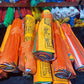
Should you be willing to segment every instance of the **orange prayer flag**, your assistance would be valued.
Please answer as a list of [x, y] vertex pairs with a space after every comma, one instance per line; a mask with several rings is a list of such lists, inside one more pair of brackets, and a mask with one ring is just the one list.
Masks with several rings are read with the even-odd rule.
[[55, 51], [57, 58], [56, 57], [55, 61], [52, 62], [54, 69], [55, 75], [60, 78], [68, 79], [71, 78], [76, 75], [74, 71], [71, 63], [69, 58], [67, 48], [65, 43], [61, 35], [60, 29], [58, 24], [56, 21], [54, 24], [54, 32], [53, 32], [55, 36], [54, 39], [55, 37], [55, 41], [54, 41], [56, 45], [54, 46], [56, 46]]
[[4, 71], [8, 72], [12, 72], [16, 70], [17, 65], [18, 61], [18, 57], [19, 53], [18, 54], [19, 49], [20, 39], [20, 35], [21, 31], [20, 33], [21, 30], [20, 30], [22, 22], [20, 19], [16, 18], [13, 22], [11, 28], [10, 33], [6, 42], [3, 52], [1, 52], [0, 66], [0, 68]]
[[66, 40], [71, 50], [71, 51], [73, 54], [75, 61], [75, 66], [76, 70], [80, 71], [84, 71], [84, 49], [77, 38], [76, 37], [68, 24], [62, 24], [61, 26], [66, 37]]

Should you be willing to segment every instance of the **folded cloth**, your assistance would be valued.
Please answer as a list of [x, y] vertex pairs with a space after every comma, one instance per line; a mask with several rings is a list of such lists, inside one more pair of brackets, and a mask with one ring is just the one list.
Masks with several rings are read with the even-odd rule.
[[37, 71], [35, 75], [34, 76], [34, 84], [38, 84], [42, 83], [47, 84], [45, 83], [49, 84], [47, 83], [52, 83], [52, 79], [51, 70], [50, 63], [49, 62], [45, 62], [38, 60], [37, 61]]
[[30, 15], [26, 15], [25, 18], [25, 31], [24, 42], [22, 44], [22, 53], [26, 54], [25, 55], [25, 73], [30, 74], [35, 74], [36, 70], [36, 61], [33, 55], [33, 49], [35, 37], [35, 21], [34, 17]]
[[19, 49], [20, 39], [20, 32], [21, 34], [20, 30], [21, 32], [20, 28], [22, 27], [22, 20], [21, 20], [17, 18], [13, 21], [13, 24], [12, 24], [10, 32], [6, 42], [4, 48], [3, 52], [1, 52], [0, 67], [3, 71], [10, 72], [12, 72], [16, 70], [17, 65], [18, 61], [18, 57], [19, 53], [18, 54]]
[[51, 11], [45, 10], [42, 15], [42, 19], [40, 23], [39, 24], [38, 30], [36, 34], [34, 46], [33, 52], [35, 57], [38, 59], [45, 61], [52, 61], [54, 59], [53, 54], [55, 52], [53, 47], [52, 40], [52, 33], [51, 29], [52, 25], [51, 27], [52, 20], [52, 16], [50, 12]]
[[72, 54], [69, 46], [66, 40], [66, 38], [62, 29], [58, 21], [56, 21], [58, 24], [60, 29], [61, 35], [63, 39], [64, 40], [67, 47], [67, 51], [70, 58], [71, 62], [74, 62], [73, 54]]
[[73, 55], [75, 62], [75, 69], [81, 72], [84, 71], [84, 49], [79, 41], [73, 32], [71, 28], [68, 24], [62, 24], [61, 26], [66, 37], [67, 42], [73, 54]]
[[75, 77], [76, 75], [74, 71], [70, 60], [68, 54], [67, 47], [63, 39], [62, 38], [60, 30], [60, 28], [57, 22], [54, 23], [53, 31], [55, 40], [54, 40], [56, 48], [55, 47], [56, 56], [57, 56], [55, 60], [55, 61], [52, 62], [55, 74], [55, 76], [59, 77], [60, 78], [67, 79]]
[[55, 76], [54, 68], [53, 67], [51, 63], [52, 72], [53, 80], [53, 84], [69, 84], [68, 81], [68, 79], [62, 79]]

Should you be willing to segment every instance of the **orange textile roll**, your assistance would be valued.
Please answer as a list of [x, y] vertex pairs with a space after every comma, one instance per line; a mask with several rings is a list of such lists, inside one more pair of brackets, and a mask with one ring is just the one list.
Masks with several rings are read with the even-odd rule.
[[76, 37], [68, 24], [62, 24], [61, 26], [66, 37], [66, 40], [73, 54], [75, 61], [75, 69], [82, 72], [83, 70], [84, 72], [84, 49], [77, 38]]
[[36, 70], [36, 61], [33, 55], [33, 49], [35, 37], [35, 21], [34, 17], [30, 15], [26, 15], [25, 18], [25, 32], [24, 41], [26, 41], [22, 43], [22, 53], [24, 53], [25, 57], [25, 73], [30, 74], [35, 74]]
[[[62, 70], [65, 69], [66, 70], [65, 60], [63, 54], [63, 53], [61, 45], [62, 46], [61, 40], [59, 39], [61, 39], [58, 27], [57, 26], [56, 22], [55, 21], [54, 25], [53, 29], [54, 27], [54, 31], [52, 31], [55, 35], [56, 36], [52, 38], [55, 38], [55, 41], [54, 41], [56, 45], [54, 46], [56, 46], [55, 50], [56, 56], [57, 54], [57, 59], [54, 59], [56, 60], [52, 62], [53, 64], [54, 70], [57, 74], [57, 71], [59, 73], [60, 72], [62, 76], [62, 73], [65, 77], [65, 75], [67, 76], [66, 72]], [[60, 71], [59, 72], [59, 70], [60, 70]], [[63, 73], [63, 72], [64, 72], [65, 73]], [[57, 75], [57, 77], [58, 77], [58, 76]], [[61, 77], [61, 76], [60, 75], [60, 77]], [[64, 77], [63, 77], [63, 78], [64, 78]]]
[[[71, 73], [70, 79], [71, 78], [75, 78], [76, 77], [76, 73], [75, 73], [70, 60], [69, 55], [70, 53], [66, 43], [66, 40], [65, 42], [62, 36], [62, 34], [61, 34], [62, 40], [61, 38], [62, 45], [62, 49], [64, 53], [64, 57], [66, 66], [67, 67], [67, 71], [70, 71]], [[56, 22], [59, 27], [60, 30], [61, 26], [57, 20]], [[59, 32], [61, 33], [61, 31]]]
[[3, 53], [2, 51], [1, 53], [0, 66], [0, 68], [4, 71], [8, 72], [12, 72], [16, 70], [18, 59], [18, 54], [19, 56], [18, 50], [19, 52], [20, 37], [21, 29], [20, 28], [22, 27], [21, 23], [22, 25], [22, 20], [21, 20], [17, 18], [13, 21], [11, 28], [8, 38], [4, 47]]
[[53, 80], [53, 84], [68, 84], [68, 79], [62, 79], [55, 76], [54, 68], [53, 67], [51, 63], [52, 73], [53, 78], [52, 76]]
[[68, 79], [74, 77], [76, 75], [74, 71], [70, 60], [68, 54], [66, 45], [61, 35], [60, 29], [58, 24], [57, 22], [54, 23], [53, 32], [55, 35], [54, 39], [55, 37], [55, 41], [54, 41], [56, 45], [54, 46], [56, 46], [55, 50], [57, 58], [56, 57], [55, 61], [51, 62], [53, 63], [54, 73], [55, 71], [55, 76], [60, 77], [58, 78]]
[[56, 21], [58, 24], [60, 29], [61, 35], [67, 47], [67, 51], [70, 58], [71, 62], [74, 62], [74, 59], [69, 46], [66, 40], [66, 38], [61, 27], [61, 26], [58, 21]]

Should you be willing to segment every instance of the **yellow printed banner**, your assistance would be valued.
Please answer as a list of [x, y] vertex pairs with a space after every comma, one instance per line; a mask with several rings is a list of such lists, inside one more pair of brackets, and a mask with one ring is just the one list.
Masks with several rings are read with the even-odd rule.
[[38, 50], [43, 51], [54, 53], [55, 52], [52, 44], [52, 37], [51, 33], [52, 35], [51, 31], [51, 27], [49, 25], [45, 24], [44, 23], [45, 19], [42, 19], [38, 29], [38, 40], [39, 38], [38, 43]]
[[35, 74], [36, 70], [36, 61], [33, 55], [33, 49], [35, 37], [35, 18], [34, 17], [30, 15], [26, 15], [25, 18], [25, 30], [24, 28], [25, 32], [24, 40], [25, 40], [22, 44], [22, 54], [23, 52], [25, 56], [23, 60], [25, 60], [25, 65], [24, 63], [25, 69], [25, 74]]
[[43, 61], [52, 61], [54, 58], [53, 54], [55, 53], [53, 46], [52, 39], [52, 29], [51, 31], [52, 27], [52, 17], [50, 16], [52, 16], [50, 12], [51, 11], [45, 10], [42, 14], [42, 19], [38, 26], [35, 38], [35, 41], [33, 50], [34, 56], [38, 59], [42, 60]]
[[34, 82], [35, 84], [42, 83], [51, 83], [52, 82], [52, 78], [51, 71], [50, 63], [41, 61], [39, 60], [37, 60], [37, 71], [35, 75], [34, 76]]

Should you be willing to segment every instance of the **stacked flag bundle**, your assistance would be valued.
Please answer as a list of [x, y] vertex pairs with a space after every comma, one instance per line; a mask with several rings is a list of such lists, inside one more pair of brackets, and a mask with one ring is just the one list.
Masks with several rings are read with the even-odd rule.
[[35, 22], [35, 17], [30, 14], [31, 15], [26, 15], [24, 19], [15, 18], [11, 26], [10, 24], [7, 29], [1, 46], [0, 51], [0, 79], [6, 77], [7, 77], [7, 72], [11, 72], [16, 73], [17, 70], [21, 70], [23, 72], [23, 76], [31, 77], [29, 76], [32, 75], [34, 76], [34, 83], [36, 84], [43, 83], [47, 83], [52, 84], [50, 83], [57, 84], [70, 84], [70, 79], [75, 78], [76, 76], [76, 74], [72, 65], [72, 60], [74, 61], [75, 69], [81, 72], [84, 72], [84, 61], [83, 57], [84, 55], [84, 49], [75, 35], [72, 30], [70, 25], [65, 23], [61, 24], [56, 20], [54, 23], [53, 21], [51, 12], [48, 10], [44, 10], [41, 16], [41, 21], [37, 21], [36, 25]]
[[52, 40], [52, 29], [51, 31], [52, 25], [52, 17], [51, 13], [47, 10], [45, 10], [42, 14], [42, 19], [40, 23], [39, 24], [36, 35], [35, 40], [35, 42], [33, 52], [35, 57], [41, 60], [46, 61], [50, 61], [54, 59], [53, 55], [54, 51]]

